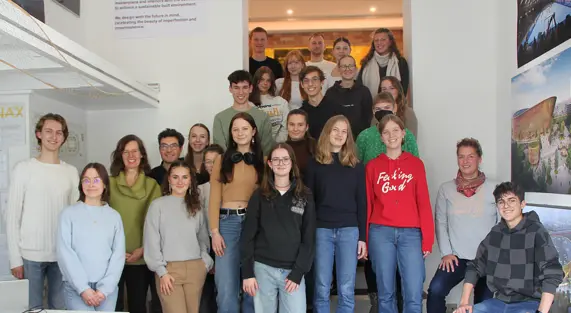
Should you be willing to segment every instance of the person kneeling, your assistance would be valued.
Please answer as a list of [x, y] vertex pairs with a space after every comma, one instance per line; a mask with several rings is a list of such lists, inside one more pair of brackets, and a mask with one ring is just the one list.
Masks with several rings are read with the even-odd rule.
[[[552, 304], [557, 287], [561, 284], [563, 277], [562, 267], [558, 259], [558, 253], [552, 241], [548, 232], [540, 221], [537, 213], [533, 211], [521, 213], [525, 206], [524, 193], [518, 186], [510, 182], [505, 182], [498, 185], [493, 192], [497, 207], [502, 218], [501, 222], [492, 228], [490, 232], [478, 247], [476, 258], [468, 263], [461, 301], [456, 313], [471, 312], [475, 313], [494, 312], [533, 312], [548, 313]], [[488, 288], [495, 294], [494, 298], [486, 300], [472, 307], [469, 303], [470, 295], [474, 286], [480, 278], [487, 276]]]
[[303, 277], [310, 269], [313, 261], [315, 234], [315, 207], [312, 193], [301, 181], [293, 150], [288, 144], [278, 144], [271, 151], [266, 165], [261, 187], [255, 191], [250, 200], [240, 244], [242, 260], [243, 290], [254, 298], [255, 313], [277, 313], [279, 299], [279, 313], [298, 313], [306, 311], [305, 284]]

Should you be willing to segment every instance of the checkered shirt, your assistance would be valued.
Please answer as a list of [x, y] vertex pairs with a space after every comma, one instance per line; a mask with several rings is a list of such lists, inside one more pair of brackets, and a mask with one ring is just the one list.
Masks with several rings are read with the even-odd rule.
[[533, 210], [525, 214], [522, 220], [514, 229], [509, 229], [504, 220], [492, 228], [490, 232], [478, 247], [476, 258], [468, 263], [465, 282], [475, 285], [480, 277], [486, 276], [489, 289], [494, 293], [494, 297], [504, 302], [509, 303], [532, 300], [540, 300], [542, 292], [555, 294], [557, 288], [562, 281], [563, 275], [562, 267], [558, 259], [558, 253], [548, 232], [541, 223], [538, 216]]

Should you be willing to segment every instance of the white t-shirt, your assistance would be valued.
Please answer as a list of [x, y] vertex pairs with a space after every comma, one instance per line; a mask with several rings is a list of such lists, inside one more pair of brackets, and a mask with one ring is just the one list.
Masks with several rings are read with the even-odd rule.
[[331, 73], [336, 66], [337, 66], [336, 63], [325, 60], [323, 60], [319, 62], [306, 61], [306, 66], [315, 66], [319, 68], [323, 71], [326, 76], [331, 74]]
[[277, 143], [281, 143], [287, 141], [287, 116], [290, 110], [288, 102], [280, 96], [274, 97], [267, 95], [261, 95], [261, 99], [262, 105], [258, 108], [268, 114], [272, 128], [272, 136]]

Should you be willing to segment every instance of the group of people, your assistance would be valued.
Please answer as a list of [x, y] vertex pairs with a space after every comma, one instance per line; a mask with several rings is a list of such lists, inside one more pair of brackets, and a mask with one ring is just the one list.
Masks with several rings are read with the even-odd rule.
[[[41, 117], [34, 130], [41, 149], [37, 157], [17, 163], [12, 173], [6, 222], [10, 261], [13, 276], [30, 282], [30, 308], [43, 307], [44, 280], [48, 281], [47, 307], [74, 310], [120, 311], [147, 313], [147, 291], [152, 291], [150, 304], [152, 312], [178, 313], [215, 312], [225, 313], [330, 312], [330, 291], [333, 280], [338, 288], [337, 313], [355, 312], [354, 286], [358, 261], [365, 262], [365, 273], [374, 313], [422, 313], [425, 259], [432, 251], [435, 234], [443, 257], [428, 291], [427, 312], [445, 312], [445, 297], [454, 286], [464, 280], [464, 291], [457, 312], [548, 312], [563, 274], [554, 245], [535, 212], [521, 213], [525, 204], [522, 191], [512, 183], [495, 184], [481, 172], [482, 148], [476, 139], [466, 138], [457, 143], [458, 172], [456, 178], [443, 184], [438, 193], [434, 218], [424, 168], [415, 139], [416, 121], [406, 103], [403, 68], [389, 31], [375, 32], [387, 37], [373, 39], [369, 61], [377, 61], [372, 68], [364, 64], [358, 74], [377, 81], [374, 86], [358, 84], [355, 60], [349, 56], [340, 57], [331, 73], [312, 65], [305, 66], [293, 51], [284, 67], [285, 76], [281, 91], [290, 86], [288, 99], [273, 94], [278, 85], [271, 67], [259, 67], [253, 77], [247, 71], [237, 70], [228, 76], [233, 105], [215, 115], [212, 138], [207, 126], [197, 123], [190, 128], [186, 145], [182, 133], [168, 128], [157, 136], [162, 163], [151, 170], [144, 143], [136, 134], [121, 137], [111, 155], [109, 174], [104, 165], [90, 162], [79, 174], [76, 168], [60, 160], [58, 151], [69, 135], [65, 118], [51, 113]], [[323, 93], [326, 79], [336, 70], [342, 80]], [[291, 101], [296, 85], [303, 101], [297, 109]], [[360, 102], [344, 94], [360, 92]], [[259, 32], [251, 32], [252, 43], [259, 42]], [[474, 288], [474, 307], [468, 304]], [[400, 71], [400, 77], [384, 75]]]

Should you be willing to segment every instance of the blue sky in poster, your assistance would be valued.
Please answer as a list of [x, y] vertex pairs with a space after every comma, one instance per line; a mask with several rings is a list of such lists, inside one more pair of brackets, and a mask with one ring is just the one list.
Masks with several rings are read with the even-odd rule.
[[567, 100], [571, 97], [571, 48], [564, 51], [520, 74], [513, 78], [511, 91], [512, 95], [512, 114], [521, 109], [531, 107], [543, 100], [552, 96], [557, 96], [557, 103]]

